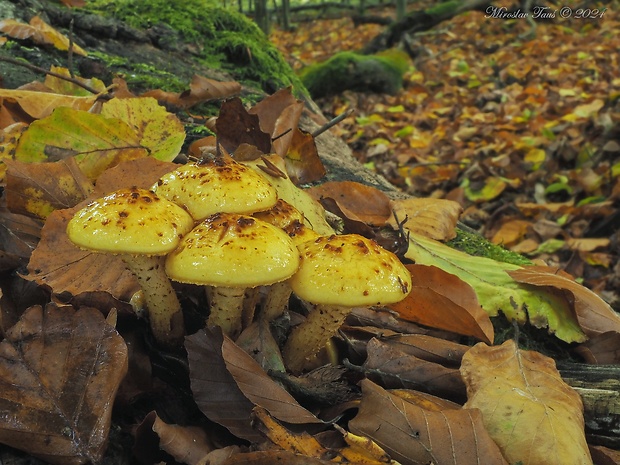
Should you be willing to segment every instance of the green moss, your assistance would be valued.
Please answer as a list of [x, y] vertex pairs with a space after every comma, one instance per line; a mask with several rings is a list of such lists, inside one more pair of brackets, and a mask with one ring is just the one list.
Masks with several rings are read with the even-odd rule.
[[404, 52], [397, 50], [389, 50], [380, 54], [374, 55], [364, 55], [348, 51], [338, 53], [324, 62], [309, 66], [301, 70], [300, 75], [302, 81], [313, 97], [320, 97], [339, 93], [347, 89], [354, 90], [396, 94], [402, 87], [403, 74], [409, 67], [408, 57]]
[[117, 1], [107, 0], [95, 0], [88, 3], [88, 10], [121, 20], [136, 28], [144, 29], [157, 24], [165, 24], [179, 33], [181, 39], [187, 43], [197, 45], [200, 50], [197, 57], [199, 63], [215, 69], [220, 69], [232, 75], [235, 79], [256, 85], [257, 82], [263, 90], [269, 92], [292, 85], [298, 95], [306, 94], [305, 89], [298, 78], [276, 48], [252, 21], [233, 10], [221, 8], [206, 0], [123, 0]]
[[447, 14], [451, 14], [463, 3], [459, 0], [453, 0], [441, 3], [423, 11], [430, 16], [442, 18]]
[[497, 261], [519, 265], [524, 265], [531, 264], [531, 261], [519, 254], [508, 250], [492, 243], [475, 233], [465, 231], [461, 229], [457, 229], [457, 236], [446, 244], [449, 246], [473, 256], [480, 256], [490, 258]]

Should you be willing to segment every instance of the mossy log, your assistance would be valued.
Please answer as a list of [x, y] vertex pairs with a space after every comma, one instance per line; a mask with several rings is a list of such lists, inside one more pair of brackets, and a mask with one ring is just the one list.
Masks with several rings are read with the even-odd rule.
[[[102, 17], [78, 10], [69, 10], [49, 2], [37, 0], [0, 0], [0, 18], [18, 18], [28, 21], [33, 14], [42, 15], [51, 25], [66, 32], [73, 19], [73, 36], [76, 43], [95, 52], [88, 57], [73, 57], [79, 72], [86, 77], [99, 77], [108, 82], [113, 73], [120, 72], [133, 77], [133, 89], [145, 90], [156, 87], [166, 90], [177, 91], [185, 87], [194, 73], [223, 80], [236, 79], [244, 82], [244, 96], [250, 100], [260, 98], [270, 91], [293, 84], [297, 86], [298, 96], [305, 100], [310, 111], [302, 118], [301, 126], [311, 133], [319, 127], [320, 112], [290, 68], [255, 26], [241, 16], [230, 13], [234, 19], [221, 19], [220, 24], [237, 24], [237, 29], [249, 31], [244, 37], [238, 36], [229, 48], [224, 40], [219, 42], [218, 57], [206, 56], [204, 51], [208, 44], [216, 42], [213, 37], [203, 38], [189, 30], [179, 31], [173, 28], [175, 21], [166, 21], [166, 17], [138, 18], [152, 25], [145, 29], [129, 25], [119, 19]], [[620, 366], [596, 367], [585, 365], [562, 365], [562, 374], [569, 383], [578, 388], [585, 400], [587, 429], [594, 442], [620, 449], [620, 413], [619, 409], [620, 387]], [[350, 149], [343, 140], [327, 131], [316, 138], [318, 152], [328, 171], [325, 180], [353, 180], [379, 188], [395, 199], [406, 196], [380, 176], [366, 169], [354, 158]], [[32, 45], [25, 46], [12, 42], [0, 50], [0, 55], [22, 58], [31, 64], [47, 69], [50, 65], [67, 66], [67, 54], [54, 49]], [[42, 78], [33, 71], [0, 61], [0, 71], [5, 87], [12, 88]], [[178, 8], [167, 8], [182, 15], [185, 8], [200, 2], [179, 2]], [[246, 51], [262, 46], [264, 54], [252, 55]], [[161, 5], [164, 0], [147, 0], [145, 4]], [[215, 28], [209, 34], [226, 33]], [[176, 24], [183, 24], [183, 18], [176, 18]], [[492, 250], [492, 245], [481, 239]]]

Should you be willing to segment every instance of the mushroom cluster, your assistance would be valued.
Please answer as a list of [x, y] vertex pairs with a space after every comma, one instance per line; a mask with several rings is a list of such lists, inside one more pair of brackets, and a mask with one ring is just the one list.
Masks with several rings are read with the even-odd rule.
[[270, 321], [287, 310], [290, 297], [293, 293], [311, 309], [305, 322], [293, 328], [283, 350], [283, 358], [290, 371], [299, 372], [311, 365], [313, 358], [337, 331], [352, 307], [387, 304], [404, 299], [411, 287], [411, 277], [397, 257], [370, 240], [358, 235], [321, 235], [309, 226], [306, 215], [279, 197], [279, 192], [267, 176], [224, 155], [181, 166], [165, 175], [149, 190], [134, 188], [121, 190], [90, 203], [71, 219], [67, 228], [68, 237], [79, 247], [95, 251], [119, 254], [135, 275], [143, 290], [152, 332], [156, 340], [164, 347], [180, 347], [185, 332], [180, 304], [169, 280], [206, 286], [210, 309], [206, 324], [220, 326], [226, 335], [236, 338], [243, 329], [243, 309], [250, 289], [264, 289], [260, 317]]

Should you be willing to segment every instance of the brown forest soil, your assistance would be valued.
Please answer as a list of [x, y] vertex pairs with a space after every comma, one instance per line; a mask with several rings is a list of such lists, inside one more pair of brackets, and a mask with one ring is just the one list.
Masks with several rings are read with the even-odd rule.
[[[470, 12], [443, 23], [431, 31], [414, 37], [413, 46], [417, 54], [406, 76], [404, 89], [397, 95], [375, 95], [349, 92], [317, 101], [329, 117], [351, 108], [356, 111], [335, 129], [348, 142], [361, 162], [385, 176], [390, 182], [412, 195], [454, 199], [464, 206], [463, 222], [497, 243], [553, 265], [560, 265], [619, 309], [620, 200], [620, 81], [618, 55], [620, 44], [619, 5], [608, 3], [603, 18], [576, 18], [576, 3], [571, 17], [538, 21], [533, 38], [524, 37], [531, 28], [525, 19], [507, 20], [485, 18], [484, 13]], [[272, 38], [296, 69], [324, 59], [341, 50], [358, 50], [382, 29], [377, 25], [355, 26], [349, 17], [299, 23], [293, 32], [273, 31]], [[372, 13], [391, 15], [390, 9]]]

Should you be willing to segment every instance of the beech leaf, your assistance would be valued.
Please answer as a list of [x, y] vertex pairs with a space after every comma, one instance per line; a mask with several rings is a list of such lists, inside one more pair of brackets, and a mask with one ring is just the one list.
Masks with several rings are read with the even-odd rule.
[[419, 465], [432, 463], [438, 465], [477, 465], [481, 464], [508, 465], [496, 445], [485, 430], [480, 411], [476, 409], [447, 410], [439, 411], [423, 409], [383, 389], [369, 380], [363, 380], [361, 384], [362, 388], [362, 396], [358, 414], [348, 423], [352, 433], [368, 437], [389, 453], [392, 458], [403, 465]]
[[481, 409], [485, 427], [510, 463], [520, 462], [524, 465], [583, 465], [592, 463], [585, 438], [582, 400], [578, 393], [562, 380], [553, 360], [536, 352], [520, 350], [513, 340], [508, 340], [500, 346], [490, 347], [482, 343], [477, 344], [463, 357], [461, 372], [467, 386], [468, 400], [464, 407]]
[[521, 285], [509, 276], [507, 272], [521, 269], [522, 267], [482, 257], [475, 257], [418, 234], [410, 233], [409, 247], [404, 256], [419, 264], [436, 266], [446, 272], [457, 276], [471, 286], [476, 292], [480, 304], [490, 316], [496, 316], [501, 311], [509, 319], [523, 324], [527, 321], [539, 328], [546, 327], [560, 339], [567, 342], [583, 342], [586, 338], [565, 296], [540, 288]]
[[471, 336], [488, 343], [492, 343], [494, 336], [494, 330], [488, 314], [481, 306], [472, 287], [454, 275], [450, 274], [435, 266], [415, 265], [406, 265], [412, 276], [412, 289], [408, 296], [400, 302], [387, 306], [399, 313], [400, 318], [427, 326], [445, 330], [464, 335]]
[[15, 102], [32, 118], [39, 119], [47, 117], [58, 107], [69, 107], [78, 110], [88, 111], [94, 104], [97, 99], [96, 95], [79, 96], [62, 94], [50, 92], [44, 92], [29, 90], [0, 89], [0, 97]]
[[63, 107], [59, 107], [48, 117], [33, 122], [20, 138], [15, 155], [16, 159], [23, 162], [32, 162], [55, 161], [74, 155], [81, 170], [92, 180], [96, 179], [104, 170], [122, 161], [148, 156], [147, 148], [141, 146], [139, 137], [128, 124], [116, 118], [108, 118], [95, 114]]
[[589, 337], [600, 335], [608, 331], [614, 331], [620, 333], [620, 316], [607, 303], [591, 290], [574, 281], [570, 275], [559, 272], [557, 268], [540, 266], [527, 266], [520, 269], [507, 272], [516, 281], [536, 286], [551, 287], [567, 291], [573, 296], [575, 313], [580, 326]]
[[0, 345], [0, 381], [2, 385], [0, 392], [0, 403], [3, 414], [0, 419], [0, 442], [25, 451], [50, 463], [62, 465], [82, 464], [88, 462], [99, 463], [105, 449], [111, 419], [112, 405], [119, 385], [127, 370], [127, 348], [121, 336], [106, 322], [99, 311], [85, 308], [76, 312], [70, 308], [56, 308], [51, 304], [46, 309], [36, 306], [27, 310], [17, 324], [7, 332], [7, 337]]
[[[442, 241], [450, 240], [456, 236], [455, 228], [462, 209], [459, 203], [450, 200], [427, 198], [408, 198], [410, 199], [396, 200], [392, 201], [390, 207], [396, 217], [400, 221], [405, 221], [404, 226], [408, 230], [425, 236], [435, 240]], [[391, 226], [397, 229], [396, 219], [392, 215], [389, 220]]]
[[53, 210], [73, 207], [85, 199], [93, 191], [93, 185], [82, 172], [73, 158], [68, 158], [54, 163], [22, 163], [18, 161], [5, 161], [8, 167], [6, 192], [7, 200], [7, 205], [12, 212], [21, 214], [45, 220]]
[[153, 98], [119, 99], [115, 98], [105, 103], [101, 111], [101, 116], [108, 118], [117, 118], [125, 122], [134, 130], [140, 141], [140, 145], [148, 149], [150, 156], [163, 161], [172, 161], [179, 153], [186, 135], [183, 125], [175, 115], [169, 112]]

